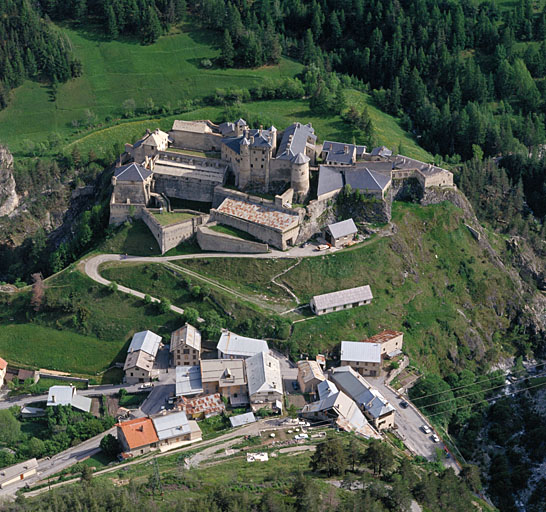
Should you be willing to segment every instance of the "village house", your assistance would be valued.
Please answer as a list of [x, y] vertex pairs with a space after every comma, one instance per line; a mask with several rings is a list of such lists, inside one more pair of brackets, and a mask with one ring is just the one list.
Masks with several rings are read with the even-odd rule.
[[146, 129], [146, 133], [143, 137], [133, 144], [125, 143], [125, 150], [135, 162], [143, 162], [148, 156], [148, 158], [156, 156], [161, 151], [167, 151], [170, 142], [172, 142], [168, 134], [158, 129], [157, 129], [152, 132]]
[[187, 419], [186, 412], [180, 411], [178, 412], [158, 415], [151, 418], [158, 440], [157, 446], [161, 452], [176, 448], [198, 441], [202, 440], [202, 433], [196, 421]]
[[201, 375], [204, 393], [209, 394], [220, 393], [221, 396], [228, 399], [232, 406], [249, 404], [247, 382], [244, 363], [244, 359], [205, 359], [201, 361]]
[[162, 338], [156, 334], [150, 331], [142, 331], [134, 335], [130, 344], [124, 366], [125, 380], [126, 384], [133, 384], [152, 380], [156, 373], [154, 366], [155, 360]]
[[282, 377], [279, 360], [274, 357], [268, 352], [261, 352], [245, 360], [246, 372], [250, 402], [252, 409], [257, 410], [264, 407], [269, 408], [273, 408], [282, 411], [283, 386]]
[[201, 377], [201, 370], [200, 366], [177, 366], [175, 370], [175, 393], [177, 397], [184, 396], [190, 396], [199, 394], [203, 392], [203, 387]]
[[173, 366], [191, 366], [198, 365], [199, 363], [201, 352], [201, 332], [191, 325], [187, 323], [184, 326], [172, 332], [170, 347], [171, 359]]
[[223, 328], [221, 336], [217, 345], [218, 358], [223, 359], [245, 359], [261, 352], [268, 352], [269, 350], [267, 342], [263, 340], [250, 338], [238, 335]]
[[373, 377], [381, 375], [381, 365], [382, 361], [381, 352], [381, 345], [377, 343], [372, 343], [348, 341], [342, 341], [340, 354], [341, 366], [350, 366], [359, 373], [364, 376], [371, 376]]
[[317, 393], [317, 387], [325, 378], [322, 369], [317, 361], [309, 360], [302, 360], [297, 362], [298, 372], [297, 381], [299, 385], [300, 389], [303, 393]]
[[219, 393], [191, 398], [182, 397], [180, 401], [177, 404], [177, 408], [182, 411], [184, 411], [189, 419], [196, 420], [216, 416], [225, 412], [225, 405]]
[[11, 484], [13, 484], [29, 478], [29, 477], [37, 474], [38, 463], [35, 457], [31, 459], [6, 468], [0, 469], [0, 489], [3, 489]]
[[403, 333], [398, 331], [390, 330], [385, 330], [363, 341], [363, 342], [380, 344], [381, 350], [381, 356], [389, 359], [397, 356], [402, 353], [403, 341]]
[[48, 393], [47, 406], [49, 407], [62, 405], [67, 406], [72, 406], [72, 407], [85, 412], [90, 412], [91, 409], [92, 399], [77, 394], [77, 390], [74, 386], [68, 385], [70, 386], [50, 386]]
[[121, 445], [123, 456], [128, 457], [142, 455], [158, 448], [159, 439], [151, 419], [147, 417], [143, 417], [123, 422], [117, 424], [117, 438]]
[[339, 428], [348, 432], [354, 432], [367, 438], [372, 437], [376, 437], [376, 435], [356, 403], [342, 391], [337, 391], [326, 396], [318, 401], [305, 405], [301, 412], [301, 416], [312, 422], [323, 421], [330, 422]]
[[373, 298], [373, 296], [369, 285], [333, 292], [312, 297], [310, 304], [310, 308], [316, 315], [320, 315], [333, 312], [369, 304]]
[[7, 363], [4, 359], [0, 357], [0, 388], [3, 386], [7, 371], [8, 364]]
[[394, 428], [395, 416], [395, 409], [383, 396], [379, 391], [374, 388], [359, 374], [349, 366], [331, 369], [331, 378], [337, 384], [338, 388], [347, 394], [351, 399], [355, 401], [367, 418], [377, 430]]
[[348, 219], [343, 221], [328, 225], [326, 229], [326, 239], [333, 247], [340, 248], [352, 243], [357, 235], [358, 231], [353, 219]]

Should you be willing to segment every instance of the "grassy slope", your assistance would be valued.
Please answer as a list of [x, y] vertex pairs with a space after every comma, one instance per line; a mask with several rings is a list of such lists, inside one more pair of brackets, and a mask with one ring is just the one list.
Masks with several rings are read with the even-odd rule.
[[[174, 119], [209, 119], [217, 121], [222, 117], [223, 107], [206, 107], [175, 116], [160, 116], [145, 120], [120, 120], [123, 102], [131, 97], [140, 108], [151, 97], [157, 106], [169, 103], [174, 107], [179, 100], [198, 99], [214, 92], [216, 88], [251, 88], [267, 78], [273, 80], [295, 75], [301, 71], [302, 65], [289, 59], [282, 59], [280, 65], [253, 69], [202, 69], [199, 64], [203, 58], [213, 59], [217, 54], [214, 34], [193, 30], [186, 25], [182, 31], [174, 31], [151, 46], [142, 46], [130, 40], [108, 41], [82, 29], [62, 28], [72, 42], [76, 54], [83, 62], [83, 76], [59, 86], [56, 101], [51, 101], [50, 88], [42, 84], [28, 81], [14, 92], [8, 108], [0, 111], [0, 141], [8, 145], [13, 152], [21, 151], [27, 139], [35, 142], [45, 140], [53, 131], [61, 135], [65, 149], [70, 150], [75, 143], [83, 154], [92, 149], [99, 155], [117, 145], [136, 140], [148, 128], [169, 129]], [[328, 139], [352, 141], [354, 134], [339, 116], [317, 117], [309, 111], [308, 102], [303, 100], [277, 100], [243, 104], [243, 111], [269, 118], [280, 130], [295, 121], [312, 122], [321, 140]], [[367, 95], [351, 90], [348, 95], [349, 103], [368, 104], [379, 144], [402, 146], [407, 155], [429, 161], [432, 157], [417, 145], [414, 139], [401, 129], [397, 120], [375, 108]], [[88, 108], [103, 122], [108, 115], [113, 120], [91, 131], [72, 127], [72, 121], [84, 119]]]
[[131, 40], [109, 41], [92, 32], [63, 28], [73, 45], [76, 54], [83, 62], [83, 76], [58, 87], [57, 102], [50, 101], [50, 91], [48, 87], [34, 82], [27, 82], [16, 91], [8, 108], [0, 112], [0, 139], [16, 149], [21, 139], [30, 138], [34, 140], [43, 139], [54, 130], [64, 136], [72, 132], [71, 121], [84, 118], [86, 109], [90, 110], [102, 119], [109, 115], [119, 115], [124, 101], [131, 97], [142, 107], [148, 97], [160, 105], [170, 102], [173, 107], [180, 100], [205, 96], [214, 92], [217, 87], [236, 88], [253, 86], [261, 82], [264, 77], [277, 78], [284, 76], [292, 76], [301, 69], [301, 64], [284, 58], [279, 66], [248, 70], [244, 69], [202, 69], [199, 64], [202, 59], [214, 59], [219, 51], [213, 46], [217, 40], [214, 34], [185, 27], [183, 31], [164, 36], [155, 45], [143, 46]]

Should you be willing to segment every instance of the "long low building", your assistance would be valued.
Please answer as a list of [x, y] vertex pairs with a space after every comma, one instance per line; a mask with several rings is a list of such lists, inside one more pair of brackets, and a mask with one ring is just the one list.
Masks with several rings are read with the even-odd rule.
[[276, 208], [268, 205], [252, 203], [228, 197], [222, 202], [218, 208], [211, 210], [211, 220], [238, 229], [251, 235], [255, 238], [281, 250], [285, 250], [289, 247], [295, 245], [300, 227], [299, 214]]
[[310, 300], [310, 306], [313, 312], [318, 315], [351, 308], [367, 304], [369, 304], [373, 298], [370, 286], [367, 285], [329, 293], [315, 296]]
[[34, 458], [9, 467], [0, 469], [0, 489], [3, 489], [8, 486], [26, 479], [31, 476], [35, 475], [37, 472], [38, 464], [37, 460]]
[[221, 336], [217, 345], [218, 358], [225, 359], [245, 359], [253, 356], [261, 352], [268, 352], [269, 348], [267, 342], [264, 340], [257, 339], [241, 336], [223, 328]]

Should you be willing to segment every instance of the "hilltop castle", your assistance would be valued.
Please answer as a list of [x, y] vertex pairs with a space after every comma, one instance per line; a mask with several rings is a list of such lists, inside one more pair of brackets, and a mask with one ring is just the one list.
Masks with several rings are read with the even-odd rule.
[[[120, 223], [133, 216], [140, 217], [149, 227], [164, 252], [196, 233], [212, 247], [222, 246], [222, 250], [233, 250], [241, 252], [263, 252], [270, 245], [283, 250], [304, 240], [321, 228], [319, 219], [333, 199], [347, 185], [385, 204], [392, 200], [392, 191], [410, 179], [414, 179], [422, 190], [432, 187], [453, 187], [453, 174], [444, 169], [399, 155], [382, 146], [368, 153], [365, 146], [328, 141], [319, 145], [312, 125], [296, 122], [280, 132], [273, 126], [266, 128], [250, 128], [243, 119], [217, 125], [209, 121], [175, 121], [169, 133], [156, 129], [133, 144], [126, 144], [125, 165], [117, 167], [112, 178], [113, 190], [110, 206], [110, 223]], [[205, 225], [212, 222], [221, 223], [251, 234], [259, 243], [224, 238], [221, 242]], [[172, 212], [171, 203], [175, 200], [181, 200], [202, 210], [206, 205], [208, 214], [190, 210], [178, 211], [184, 219], [172, 224], [165, 224], [166, 219], [156, 217], [161, 212]], [[310, 198], [310, 177], [313, 172], [319, 177], [316, 198]], [[302, 203], [311, 200], [306, 208], [292, 208], [292, 201]]]

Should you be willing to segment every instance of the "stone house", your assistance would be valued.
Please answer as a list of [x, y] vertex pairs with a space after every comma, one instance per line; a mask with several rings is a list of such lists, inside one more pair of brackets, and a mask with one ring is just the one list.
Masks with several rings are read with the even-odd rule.
[[185, 412], [181, 411], [172, 413], [166, 413], [151, 417], [152, 422], [158, 438], [157, 446], [161, 452], [180, 447], [198, 441], [202, 440], [202, 433], [196, 421], [188, 419]]
[[363, 342], [376, 343], [380, 345], [381, 349], [381, 356], [384, 357], [391, 358], [401, 354], [403, 345], [403, 333], [398, 331], [390, 330], [385, 330], [367, 339], [363, 340]]
[[377, 430], [381, 430], [394, 428], [395, 420], [395, 408], [385, 399], [381, 393], [370, 385], [362, 376], [349, 366], [343, 366], [331, 370], [331, 377], [338, 387], [357, 403], [364, 414]]
[[162, 338], [156, 334], [150, 331], [142, 331], [133, 336], [128, 352], [124, 366], [125, 382], [131, 384], [150, 381], [155, 377], [156, 372], [154, 369], [155, 360]]
[[158, 448], [159, 440], [151, 418], [144, 417], [122, 422], [117, 424], [117, 438], [121, 445], [123, 454], [127, 457], [142, 455]]
[[191, 149], [205, 151], [219, 151], [222, 139], [222, 135], [218, 126], [208, 120], [193, 121], [175, 120], [169, 133], [173, 146], [184, 149]]
[[201, 352], [201, 332], [187, 322], [184, 326], [172, 332], [170, 346], [171, 360], [173, 366], [194, 366], [199, 364]]
[[354, 222], [353, 219], [348, 219], [343, 221], [328, 225], [326, 229], [326, 238], [329, 243], [336, 248], [340, 248], [354, 241], [358, 231]]
[[151, 132], [148, 129], [143, 137], [133, 144], [125, 144], [125, 150], [135, 162], [142, 162], [147, 158], [145, 157], [151, 158], [157, 155], [161, 151], [167, 151], [170, 142], [172, 142], [168, 134], [158, 129]]
[[249, 402], [247, 382], [244, 361], [243, 359], [205, 359], [201, 361], [201, 377], [204, 394], [211, 394], [220, 393], [221, 396], [229, 400], [230, 404], [234, 406], [248, 404]]
[[381, 364], [382, 360], [381, 353], [381, 345], [377, 343], [373, 343], [346, 341], [341, 341], [341, 352], [340, 356], [341, 362], [341, 366], [349, 366], [362, 375], [375, 377], [381, 375]]
[[318, 362], [311, 360], [302, 360], [297, 362], [298, 372], [297, 381], [299, 385], [300, 389], [303, 393], [317, 393], [317, 386], [326, 379]]
[[265, 407], [276, 408], [282, 410], [283, 386], [280, 362], [268, 352], [261, 352], [245, 360], [246, 373], [248, 385], [248, 390], [251, 407], [255, 410]]
[[366, 151], [366, 146], [328, 141], [324, 141], [322, 148], [321, 157], [326, 165], [351, 165], [356, 163], [356, 161], [362, 159]]
[[320, 315], [363, 305], [371, 303], [373, 296], [369, 285], [329, 293], [312, 297], [310, 304], [310, 308], [316, 315]]

